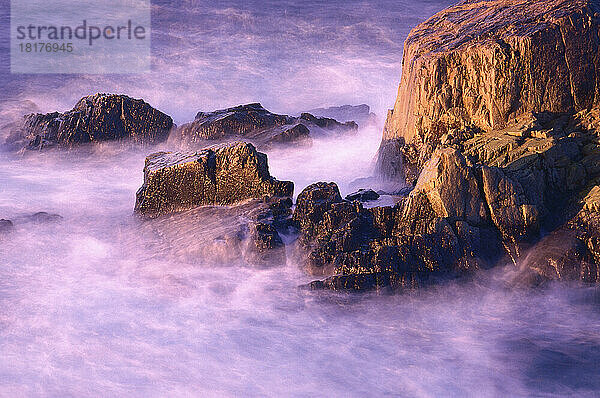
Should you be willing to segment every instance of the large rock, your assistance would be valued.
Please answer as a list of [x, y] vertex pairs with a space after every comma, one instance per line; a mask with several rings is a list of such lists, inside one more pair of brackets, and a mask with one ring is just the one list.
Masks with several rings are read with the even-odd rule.
[[455, 221], [460, 220], [466, 221], [473, 225], [479, 225], [486, 217], [485, 205], [480, 193], [473, 170], [463, 155], [454, 148], [446, 148], [435, 153], [425, 166], [410, 197], [407, 207], [407, 213], [413, 211], [411, 207], [414, 201], [420, 200], [420, 196], [424, 196], [437, 216]]
[[334, 131], [341, 132], [354, 131], [357, 127], [354, 122], [340, 123], [332, 119], [319, 118], [309, 114], [303, 114], [297, 118], [285, 115], [275, 114], [267, 110], [260, 103], [255, 103], [211, 112], [199, 112], [194, 121], [180, 126], [172, 135], [171, 141], [175, 144], [191, 147], [205, 144], [207, 141], [241, 139], [252, 142], [259, 147], [264, 147], [276, 144], [287, 144], [309, 142], [311, 135]]
[[499, 234], [491, 223], [486, 223], [487, 218], [476, 185], [470, 196], [462, 196], [461, 212], [447, 212], [446, 203], [457, 204], [454, 199], [434, 193], [447, 190], [451, 184], [466, 185], [472, 172], [458, 154], [441, 154], [437, 185], [431, 180], [411, 193], [408, 199], [393, 207], [378, 207], [365, 209], [360, 202], [342, 200], [335, 184], [317, 183], [306, 188], [299, 196], [293, 218], [301, 232], [298, 243], [306, 260], [306, 268], [310, 274], [328, 277], [310, 284], [313, 289], [339, 289], [366, 290], [387, 287], [397, 289], [417, 286], [440, 277], [457, 276], [491, 264], [501, 255]]
[[142, 100], [131, 98], [123, 95], [97, 94], [80, 99], [73, 109], [64, 113], [32, 114], [26, 116], [22, 124], [7, 140], [8, 146], [30, 149], [41, 149], [54, 146], [67, 147], [72, 147], [79, 144], [129, 139], [134, 142], [145, 143], [158, 143], [166, 140], [173, 125], [173, 120], [167, 115], [153, 108]]
[[[386, 122], [379, 164], [380, 170], [392, 176], [397, 171], [395, 166], [402, 163], [394, 158], [404, 157], [404, 164], [415, 164], [418, 170], [445, 134], [454, 133], [469, 126], [486, 131], [503, 129], [520, 116], [532, 112], [576, 112], [592, 108], [600, 103], [600, 44], [598, 40], [600, 0], [466, 0], [437, 14], [414, 29], [405, 42], [401, 82], [396, 103]], [[417, 151], [400, 150], [403, 146], [415, 146]], [[394, 142], [398, 142], [399, 150], [390, 154]]]
[[229, 205], [253, 198], [272, 197], [292, 197], [294, 183], [286, 181], [279, 181], [270, 175], [266, 155], [257, 151], [251, 143], [235, 142], [206, 148], [198, 152], [181, 153], [177, 152], [158, 152], [147, 157], [144, 169], [144, 183], [136, 195], [135, 211], [142, 215], [152, 217], [205, 205]]

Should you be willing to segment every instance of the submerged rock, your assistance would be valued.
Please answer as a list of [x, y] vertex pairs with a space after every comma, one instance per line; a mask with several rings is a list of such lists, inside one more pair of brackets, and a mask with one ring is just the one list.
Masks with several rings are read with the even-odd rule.
[[182, 153], [174, 152], [158, 152], [147, 157], [144, 169], [144, 183], [137, 193], [136, 198], [135, 212], [143, 216], [154, 217], [164, 214], [185, 210], [204, 205], [229, 205], [253, 198], [272, 197], [292, 197], [294, 184], [288, 181], [279, 181], [270, 175], [266, 155], [257, 151], [251, 143], [236, 142], [209, 147], [197, 152]]
[[37, 223], [48, 223], [62, 221], [63, 217], [57, 214], [55, 214], [44, 212], [37, 212], [27, 217], [27, 220]]
[[129, 139], [134, 142], [145, 143], [158, 143], [166, 140], [173, 125], [171, 117], [153, 108], [142, 100], [134, 99], [123, 95], [103, 94], [97, 94], [80, 99], [73, 109], [64, 113], [32, 114], [25, 116], [22, 125], [7, 140], [7, 144], [12, 148], [41, 149], [54, 146], [67, 147], [72, 147], [79, 144]]
[[12, 221], [5, 219], [0, 219], [0, 233], [4, 233], [8, 232], [14, 228]]
[[265, 268], [286, 265], [286, 251], [281, 234], [293, 233], [291, 218], [292, 199], [288, 198], [264, 198], [262, 199], [252, 199], [228, 206], [204, 206], [158, 218], [144, 220], [139, 225], [140, 233], [151, 235], [155, 243], [154, 252], [162, 257], [171, 257], [176, 261], [208, 266], [224, 266], [241, 265], [256, 268]]
[[381, 196], [376, 192], [370, 189], [361, 189], [356, 192], [350, 194], [345, 197], [346, 200], [351, 201], [358, 200], [356, 201], [364, 202], [378, 200]]
[[318, 118], [306, 113], [298, 118], [285, 115], [275, 114], [267, 110], [260, 103], [255, 103], [211, 112], [199, 112], [194, 121], [180, 126], [173, 134], [171, 139], [173, 143], [185, 146], [195, 146], [204, 144], [206, 141], [240, 139], [252, 142], [259, 147], [264, 147], [276, 144], [295, 144], [309, 142], [312, 135], [317, 135], [327, 132], [344, 132], [357, 130], [357, 126], [353, 122], [341, 123], [332, 119]]
[[[414, 29], [405, 41], [401, 82], [396, 103], [386, 122], [379, 165], [381, 171], [390, 176], [403, 171], [410, 179], [419, 174], [419, 170], [439, 143], [452, 141], [467, 128], [484, 131], [501, 130], [512, 124], [515, 119], [533, 112], [571, 113], [589, 109], [600, 104], [600, 44], [597, 38], [600, 27], [600, 2], [596, 0], [535, 0], [531, 1], [511, 0], [465, 0], [437, 14]], [[397, 168], [402, 162], [406, 170], [402, 171]]]

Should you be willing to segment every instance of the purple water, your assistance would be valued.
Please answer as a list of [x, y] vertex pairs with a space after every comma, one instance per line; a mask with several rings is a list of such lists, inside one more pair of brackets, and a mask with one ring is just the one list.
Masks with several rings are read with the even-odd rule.
[[[269, 270], [248, 269], [236, 263], [215, 267], [181, 250], [196, 238], [182, 233], [177, 247], [169, 247], [158, 237], [145, 233], [132, 214], [135, 192], [141, 184], [145, 149], [127, 150], [105, 145], [90, 153], [43, 153], [23, 158], [0, 153], [0, 217], [15, 220], [15, 232], [0, 239], [0, 396], [19, 397], [311, 396], [340, 397], [386, 396], [413, 397], [468, 396], [596, 396], [600, 385], [600, 292], [595, 288], [556, 286], [541, 290], [524, 290], [507, 285], [511, 267], [481, 273], [473, 281], [453, 282], [422, 291], [396, 295], [310, 293], [296, 287], [310, 280], [293, 260]], [[197, 111], [259, 101], [274, 112], [291, 113], [321, 106], [368, 103], [380, 117], [380, 126], [360, 130], [359, 136], [317, 140], [312, 148], [270, 151], [271, 172], [278, 178], [296, 181], [296, 193], [315, 180], [337, 181], [347, 194], [354, 179], [368, 176], [379, 142], [385, 109], [393, 105], [400, 76], [402, 42], [411, 27], [452, 2], [448, 1], [365, 1], [335, 2], [235, 2], [155, 1], [153, 11], [153, 73], [142, 76], [108, 75], [103, 76], [9, 75], [3, 62], [1, 79], [4, 118], [30, 100], [43, 112], [68, 109], [82, 96], [98, 91], [123, 93], [143, 98], [181, 123], [190, 120]], [[40, 210], [62, 215], [59, 223], [34, 223], [27, 216]]]

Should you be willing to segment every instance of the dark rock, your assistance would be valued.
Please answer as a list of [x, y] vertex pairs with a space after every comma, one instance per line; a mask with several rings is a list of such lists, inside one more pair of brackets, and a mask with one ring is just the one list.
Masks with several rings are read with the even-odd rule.
[[52, 146], [69, 147], [85, 143], [122, 140], [126, 139], [139, 143], [158, 143], [166, 140], [173, 125], [172, 118], [153, 108], [142, 100], [138, 100], [123, 95], [97, 94], [80, 99], [72, 110], [64, 113], [32, 114], [26, 116], [17, 134], [13, 134], [9, 139], [8, 144], [14, 147], [18, 145], [27, 149], [41, 149]]
[[327, 129], [332, 130], [338, 129], [354, 131], [358, 129], [358, 125], [353, 121], [341, 123], [336, 120], [329, 118], [316, 117], [308, 113], [302, 113], [299, 119], [306, 121], [319, 127], [323, 129]]
[[46, 223], [62, 221], [63, 217], [57, 214], [53, 214], [45, 212], [38, 212], [28, 217], [29, 220], [34, 222], [37, 223]]
[[354, 106], [346, 105], [324, 108], [318, 108], [310, 110], [306, 113], [319, 117], [334, 119], [343, 123], [352, 121], [357, 123], [360, 126], [373, 125], [377, 123], [377, 118], [375, 114], [370, 111], [370, 107], [365, 104]]
[[4, 233], [8, 232], [14, 228], [12, 221], [5, 219], [0, 219], [0, 233]]
[[330, 131], [354, 131], [358, 127], [353, 123], [340, 123], [332, 119], [318, 118], [308, 114], [303, 114], [299, 119], [291, 116], [275, 114], [266, 110], [261, 104], [256, 103], [210, 112], [199, 112], [193, 122], [182, 125], [172, 134], [171, 142], [184, 146], [194, 146], [203, 145], [206, 141], [240, 139], [247, 140], [260, 147], [282, 144], [289, 144], [310, 142], [310, 137]]
[[362, 202], [378, 200], [381, 196], [376, 192], [370, 189], [366, 190], [364, 189], [360, 189], [360, 190], [354, 193], [347, 195], [345, 199], [349, 201], [353, 201], [356, 200]]
[[311, 141], [310, 135], [310, 131], [304, 124], [298, 123], [291, 127], [285, 126], [279, 129], [275, 129], [272, 136], [269, 140], [267, 144], [283, 144], [302, 143], [306, 143]]
[[454, 148], [437, 151], [427, 164], [415, 188], [406, 199], [394, 207], [378, 207], [365, 210], [360, 203], [342, 200], [335, 184], [318, 183], [308, 187], [300, 194], [293, 217], [301, 231], [299, 245], [305, 250], [307, 270], [312, 274], [329, 276], [326, 280], [313, 283], [312, 288], [345, 289], [361, 290], [388, 286], [394, 289], [416, 286], [433, 278], [457, 276], [493, 265], [503, 254], [501, 235], [488, 214], [482, 188], [478, 185], [475, 168]]
[[265, 196], [288, 197], [293, 196], [293, 182], [279, 181], [269, 174], [266, 154], [257, 151], [252, 144], [240, 142], [217, 145], [198, 152], [183, 153], [171, 152], [158, 152], [147, 157], [144, 169], [144, 184], [137, 193], [135, 211], [140, 215], [152, 217], [205, 205], [229, 205], [253, 198], [261, 198]]

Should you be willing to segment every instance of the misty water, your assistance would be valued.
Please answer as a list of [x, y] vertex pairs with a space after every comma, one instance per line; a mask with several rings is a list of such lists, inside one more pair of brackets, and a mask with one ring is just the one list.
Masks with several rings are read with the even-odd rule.
[[[290, 254], [287, 263], [259, 271], [237, 263], [214, 265], [178, 250], [199, 238], [183, 230], [177, 247], [167, 247], [160, 237], [146, 233], [143, 222], [133, 216], [135, 193], [141, 184], [144, 156], [160, 148], [125, 148], [111, 144], [67, 152], [51, 151], [20, 156], [0, 152], [0, 217], [15, 221], [14, 232], [0, 237], [0, 396], [98, 397], [235, 396], [381, 396], [418, 397], [463, 396], [596, 396], [600, 386], [600, 291], [595, 287], [555, 285], [539, 289], [526, 289], [509, 284], [516, 267], [509, 265], [479, 273], [469, 281], [456, 281], [398, 295], [313, 292], [297, 288], [311, 280]], [[2, 117], [8, 121], [19, 109], [68, 110], [80, 97], [95, 92], [116, 92], [142, 98], [183, 124], [197, 112], [258, 101], [274, 112], [293, 113], [320, 106], [369, 103], [379, 117], [379, 125], [361, 129], [357, 135], [316, 139], [312, 146], [268, 151], [270, 170], [275, 177], [295, 181], [296, 193], [314, 181], [336, 181], [345, 195], [355, 179], [370, 176], [381, 133], [385, 109], [394, 103], [400, 72], [402, 42], [411, 28], [452, 1], [367, 1], [332, 2], [179, 2], [155, 1], [153, 11], [153, 72], [144, 76], [107, 75], [103, 76], [9, 75], [2, 56]], [[30, 217], [39, 210], [62, 216], [60, 221], [40, 222]]]

